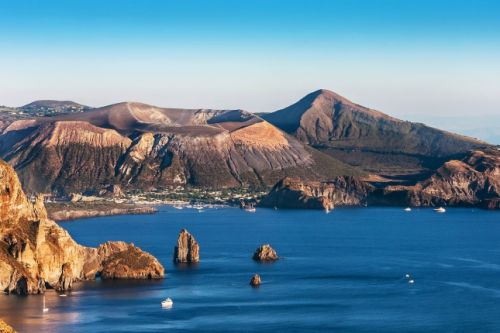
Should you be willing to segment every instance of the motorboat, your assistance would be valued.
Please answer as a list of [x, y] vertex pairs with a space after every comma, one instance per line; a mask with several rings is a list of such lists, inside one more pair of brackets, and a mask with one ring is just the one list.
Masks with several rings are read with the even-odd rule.
[[45, 294], [43, 297], [43, 303], [42, 312], [44, 312], [44, 313], [49, 311], [49, 308], [46, 307], [45, 298]]
[[409, 212], [412, 210], [410, 207], [406, 207], [404, 210], [404, 211]]
[[256, 212], [256, 208], [252, 206], [250, 207], [245, 208], [246, 213], [247, 212], [252, 212], [250, 213]]
[[171, 308], [173, 306], [173, 302], [171, 298], [166, 298], [165, 300], [161, 302], [161, 304], [162, 308]]
[[433, 210], [439, 213], [443, 213], [446, 212], [445, 208], [441, 207], [437, 208], [436, 208]]

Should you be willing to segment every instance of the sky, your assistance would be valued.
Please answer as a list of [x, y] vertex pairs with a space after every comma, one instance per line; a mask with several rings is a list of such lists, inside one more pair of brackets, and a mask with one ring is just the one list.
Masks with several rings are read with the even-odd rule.
[[332, 90], [358, 103], [406, 120], [423, 122], [438, 127], [500, 143], [500, 1], [486, 0], [334, 0], [326, 1], [232, 0], [157, 0], [100, 0], [44, 1], [0, 0], [0, 105], [18, 106], [40, 99], [72, 100], [91, 106], [100, 106], [123, 101], [137, 101], [165, 107], [244, 109], [253, 112], [268, 112], [288, 106], [308, 93], [321, 88]]

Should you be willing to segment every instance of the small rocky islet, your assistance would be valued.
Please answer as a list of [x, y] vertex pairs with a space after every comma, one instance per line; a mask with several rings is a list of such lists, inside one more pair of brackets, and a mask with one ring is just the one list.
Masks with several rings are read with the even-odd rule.
[[276, 251], [272, 248], [270, 244], [264, 244], [256, 249], [252, 257], [253, 260], [263, 262], [270, 262], [278, 260], [279, 258]]
[[199, 250], [200, 248], [194, 237], [186, 229], [182, 229], [179, 234], [177, 244], [174, 249], [174, 255], [173, 259], [174, 263], [197, 263], [200, 261]]
[[261, 284], [261, 278], [259, 274], [254, 274], [256, 275], [253, 275], [250, 281], [250, 285], [253, 287], [259, 287]]

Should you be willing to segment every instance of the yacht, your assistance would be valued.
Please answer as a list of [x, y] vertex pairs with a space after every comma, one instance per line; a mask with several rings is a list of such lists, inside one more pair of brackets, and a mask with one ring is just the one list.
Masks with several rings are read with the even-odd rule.
[[245, 208], [245, 211], [248, 212], [256, 212], [256, 208], [252, 206]]
[[161, 306], [164, 308], [171, 308], [173, 305], [173, 300], [172, 302], [171, 298], [169, 298], [165, 299], [165, 300], [161, 302]]
[[46, 307], [45, 298], [45, 294], [43, 297], [43, 306], [42, 311], [44, 312], [48, 312], [49, 310], [50, 309]]
[[446, 212], [445, 208], [441, 207], [437, 208], [436, 208], [433, 210], [439, 213], [443, 213]]
[[404, 211], [409, 212], [412, 210], [410, 207], [408, 207], [404, 209]]

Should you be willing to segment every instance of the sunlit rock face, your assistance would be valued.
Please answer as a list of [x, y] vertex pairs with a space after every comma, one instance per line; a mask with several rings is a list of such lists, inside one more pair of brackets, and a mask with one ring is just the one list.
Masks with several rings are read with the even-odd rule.
[[[67, 231], [48, 218], [43, 202], [43, 197], [39, 196], [34, 203], [30, 202], [25, 195], [16, 174], [11, 166], [0, 160], [0, 289], [7, 292], [26, 294], [43, 293], [46, 287], [64, 290], [72, 287], [74, 281], [79, 281], [92, 279], [105, 268], [109, 271], [113, 266], [114, 261], [110, 261], [113, 256], [117, 256], [120, 251], [99, 251], [95, 248], [85, 247], [78, 244], [71, 238]], [[120, 262], [121, 272], [112, 278], [138, 278], [163, 277], [164, 270], [155, 258], [133, 246], [123, 243], [120, 248], [124, 253], [133, 248], [134, 256], [123, 255], [128, 259]]]
[[461, 160], [451, 160], [446, 162], [433, 174], [427, 179], [418, 183], [413, 186], [390, 186], [385, 189], [386, 196], [395, 195], [402, 197], [412, 206], [477, 206], [490, 209], [498, 209], [500, 198], [500, 151], [494, 149], [475, 150]]
[[262, 199], [259, 206], [270, 207], [296, 209], [332, 209], [336, 206], [362, 206], [366, 204], [369, 193], [373, 190], [372, 186], [354, 177], [338, 177], [332, 180], [323, 182], [315, 181], [304, 181], [300, 179], [287, 177], [276, 184], [266, 197]]
[[199, 245], [194, 238], [186, 229], [182, 229], [178, 237], [177, 244], [174, 249], [174, 257], [173, 259], [175, 263], [196, 263], [200, 261], [199, 249], [200, 249]]
[[266, 262], [278, 260], [279, 258], [276, 251], [269, 245], [271, 244], [265, 244], [257, 248], [253, 255], [252, 259], [256, 261]]

